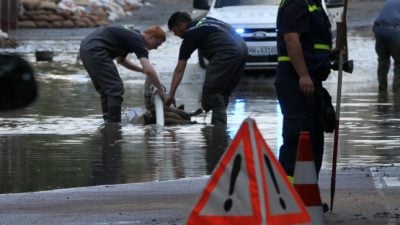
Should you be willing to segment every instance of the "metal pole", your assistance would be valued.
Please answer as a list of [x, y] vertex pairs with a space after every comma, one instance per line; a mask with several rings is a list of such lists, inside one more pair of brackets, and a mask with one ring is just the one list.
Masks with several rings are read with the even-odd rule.
[[336, 120], [334, 134], [333, 152], [332, 167], [331, 183], [330, 194], [331, 199], [330, 204], [330, 209], [332, 212], [333, 208], [333, 204], [335, 192], [336, 180], [337, 155], [338, 149], [339, 126], [340, 122], [340, 116], [341, 96], [342, 82], [343, 66], [343, 62], [344, 54], [343, 50], [340, 50], [339, 55], [338, 76], [337, 92], [336, 109]]
[[336, 48], [339, 49], [338, 72], [337, 97], [336, 106], [336, 120], [334, 134], [333, 152], [332, 163], [331, 185], [330, 190], [330, 211], [334, 210], [333, 209], [333, 205], [335, 192], [336, 182], [336, 172], [337, 162], [338, 146], [339, 132], [341, 100], [342, 84], [342, 79], [344, 62], [348, 60], [347, 34], [347, 18], [348, 0], [343, 0], [343, 12], [341, 16], [341, 21], [337, 23], [337, 31]]

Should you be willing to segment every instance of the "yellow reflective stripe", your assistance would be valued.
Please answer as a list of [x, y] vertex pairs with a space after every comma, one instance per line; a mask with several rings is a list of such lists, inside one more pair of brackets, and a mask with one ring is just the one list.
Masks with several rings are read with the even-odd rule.
[[325, 44], [314, 44], [314, 49], [326, 50], [330, 50], [330, 46]]
[[287, 177], [289, 181], [293, 186], [294, 183], [294, 177], [292, 176], [287, 176]]
[[311, 12], [317, 11], [321, 9], [316, 5], [309, 5], [308, 7], [308, 11]]
[[[322, 8], [317, 5], [310, 5], [308, 1], [306, 0], [305, 1], [308, 7], [308, 11], [311, 12], [322, 10], [320, 9]], [[281, 6], [282, 8], [285, 3], [285, 0], [282, 0], [280, 4], [280, 8]]]
[[308, 11], [311, 12], [317, 11], [320, 10], [320, 9], [321, 8], [316, 5], [310, 5], [308, 1], [306, 0], [305, 1], [308, 7]]
[[[328, 51], [330, 50], [330, 46], [325, 44], [314, 44], [314, 49], [324, 50], [328, 50]], [[278, 62], [284, 62], [291, 61], [290, 57], [288, 56], [279, 56], [278, 58]]]
[[288, 56], [279, 56], [278, 58], [278, 62], [290, 61], [290, 57]]
[[198, 27], [203, 24], [206, 20], [206, 18], [202, 18], [197, 22], [196, 27]]

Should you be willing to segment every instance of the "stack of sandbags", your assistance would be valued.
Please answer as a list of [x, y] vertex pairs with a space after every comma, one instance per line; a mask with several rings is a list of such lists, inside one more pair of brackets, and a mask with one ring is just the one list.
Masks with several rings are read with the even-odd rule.
[[110, 23], [107, 17], [108, 15], [107, 11], [99, 7], [91, 7], [90, 9], [70, 3], [69, 8], [58, 7], [61, 6], [68, 5], [66, 2], [71, 3], [75, 3], [71, 0], [70, 1], [48, 0], [44, 1], [38, 0], [22, 0], [23, 9], [19, 16], [18, 27], [21, 28], [67, 28], [90, 27], [95, 27], [105, 25]]
[[[132, 14], [132, 12], [138, 9], [140, 5], [142, 5], [140, 0], [85, 0], [88, 2], [93, 5], [95, 5], [104, 8], [109, 13], [108, 18], [111, 20], [116, 20], [118, 19]], [[77, 1], [86, 1], [84, 0], [74, 0]]]
[[141, 4], [141, 0], [44, 0], [21, 0], [22, 12], [20, 13], [18, 25], [21, 28], [63, 28], [86, 27], [95, 27], [108, 24], [112, 21], [131, 14], [134, 11], [138, 9]]
[[121, 0], [119, 4], [121, 4], [121, 6], [123, 9], [127, 14], [132, 14], [134, 11], [138, 10], [140, 5], [142, 4], [141, 1], [137, 0]]
[[15, 40], [14, 40], [8, 38], [8, 34], [4, 32], [0, 29], [0, 48], [16, 48], [18, 45]]

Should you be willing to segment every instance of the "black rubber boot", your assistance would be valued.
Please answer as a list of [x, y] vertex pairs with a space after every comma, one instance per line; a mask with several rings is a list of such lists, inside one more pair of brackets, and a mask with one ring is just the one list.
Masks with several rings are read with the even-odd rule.
[[121, 121], [121, 107], [110, 107], [108, 108], [107, 117], [107, 122], [110, 123], [120, 123]]
[[395, 68], [394, 69], [393, 83], [392, 86], [393, 92], [395, 92], [400, 91], [400, 67], [398, 66]]
[[378, 64], [377, 75], [379, 87], [380, 92], [381, 91], [383, 91], [387, 89], [387, 85], [388, 81], [387, 80], [388, 74], [390, 67], [390, 60], [388, 60], [378, 59]]
[[101, 102], [102, 114], [104, 122], [107, 123], [108, 121], [107, 104], [107, 100], [106, 96], [101, 96], [100, 98]]
[[383, 91], [387, 90], [387, 77], [380, 76], [382, 77], [378, 77], [379, 91]]
[[214, 125], [226, 125], [227, 123], [227, 114], [225, 109], [220, 109], [222, 110], [212, 110], [212, 114], [211, 123]]

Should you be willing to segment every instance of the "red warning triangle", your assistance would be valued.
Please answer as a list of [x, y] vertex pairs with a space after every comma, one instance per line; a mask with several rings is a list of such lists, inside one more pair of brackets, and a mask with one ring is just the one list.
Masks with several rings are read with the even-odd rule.
[[250, 119], [246, 119], [242, 124], [234, 139], [219, 161], [210, 178], [197, 203], [193, 209], [186, 224], [191, 225], [205, 224], [210, 225], [214, 224], [219, 225], [230, 224], [228, 225], [266, 224], [270, 225], [311, 224], [311, 219], [302, 201], [293, 187], [288, 180], [284, 171], [265, 141], [257, 127], [254, 120]]

